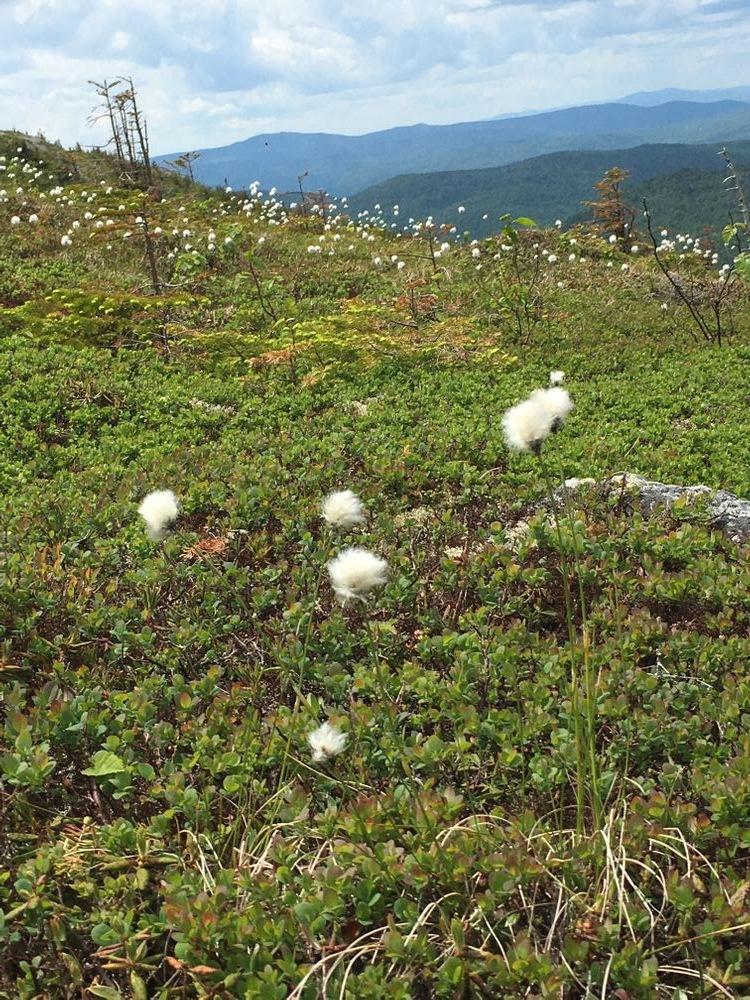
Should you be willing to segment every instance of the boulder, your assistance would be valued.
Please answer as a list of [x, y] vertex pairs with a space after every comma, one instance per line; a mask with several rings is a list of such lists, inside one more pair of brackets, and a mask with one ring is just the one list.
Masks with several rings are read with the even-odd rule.
[[637, 500], [639, 508], [644, 517], [650, 516], [658, 510], [671, 507], [676, 501], [705, 502], [710, 526], [725, 533], [732, 541], [741, 544], [750, 540], [750, 502], [724, 490], [715, 490], [705, 485], [686, 486], [657, 482], [626, 472], [621, 472], [603, 481], [588, 479], [570, 479], [556, 491], [555, 497], [561, 504], [564, 500], [563, 489], [570, 495], [586, 490], [594, 489], [608, 495], [619, 492]]

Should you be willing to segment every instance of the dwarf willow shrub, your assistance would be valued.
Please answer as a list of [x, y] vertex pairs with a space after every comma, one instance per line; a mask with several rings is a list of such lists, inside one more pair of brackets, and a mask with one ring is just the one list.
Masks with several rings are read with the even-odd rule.
[[81, 344], [124, 344], [149, 343], [166, 334], [168, 328], [186, 308], [195, 305], [193, 296], [179, 295], [142, 296], [93, 292], [82, 289], [59, 289], [47, 295], [41, 300], [30, 299], [22, 305], [4, 311], [1, 322], [9, 330], [23, 332], [37, 340], [48, 340]]
[[[750, 578], [744, 551], [713, 533], [701, 509], [672, 510], [645, 522], [618, 498], [585, 497], [559, 536], [539, 505], [545, 478], [532, 457], [507, 455], [501, 414], [560, 368], [576, 401], [576, 415], [549, 455], [551, 477], [606, 476], [623, 469], [666, 481], [703, 482], [750, 496], [747, 300], [736, 307], [737, 337], [720, 354], [690, 344], [678, 307], [663, 309], [650, 264], [591, 234], [527, 233], [540, 250], [545, 316], [522, 349], [504, 312], [485, 310], [475, 278], [487, 252], [444, 234], [448, 248], [366, 229], [363, 223], [288, 216], [251, 196], [182, 195], [164, 203], [157, 263], [164, 295], [150, 292], [142, 239], [96, 237], [138, 211], [125, 193], [84, 182], [46, 198], [27, 191], [25, 218], [0, 237], [4, 288], [0, 352], [0, 857], [0, 994], [9, 997], [319, 997], [619, 995], [640, 999], [721, 988], [741, 995], [750, 976], [747, 877]], [[603, 821], [594, 837], [576, 837], [576, 721], [560, 562], [575, 545], [584, 589], [596, 699], [595, 742]], [[320, 501], [353, 488], [369, 513], [334, 549], [358, 545], [388, 561], [388, 580], [369, 605], [337, 603], [324, 569], [334, 553]], [[180, 517], [161, 543], [150, 542], [137, 511], [145, 495], [174, 489]]]
[[[10, 995], [67, 994], [83, 985], [167, 996], [208, 988], [248, 996], [289, 995], [322, 958], [300, 995], [317, 996], [323, 974], [341, 990], [346, 969], [322, 946], [332, 939], [343, 949], [370, 932], [378, 947], [353, 965], [345, 988], [352, 996], [446, 994], [477, 977], [496, 993], [514, 996], [588, 976], [646, 1000], [657, 984], [680, 984], [662, 965], [703, 962], [730, 978], [747, 975], [742, 894], [744, 829], [750, 820], [744, 761], [750, 705], [748, 570], [732, 543], [712, 536], [699, 511], [644, 522], [613, 507], [591, 505], [578, 519], [598, 700], [600, 773], [639, 892], [625, 900], [635, 937], [617, 932], [618, 896], [598, 901], [595, 921], [585, 894], [607, 859], [601, 840], [572, 844], [561, 831], [573, 826], [574, 716], [563, 692], [569, 672], [554, 531], [542, 515], [513, 543], [509, 529], [544, 490], [533, 460], [506, 458], [498, 414], [544, 377], [548, 351], [530, 351], [508, 368], [385, 362], [311, 385], [295, 386], [281, 368], [259, 373], [218, 360], [213, 369], [147, 352], [40, 344], [18, 335], [5, 340], [0, 369], [4, 551], [0, 587], [4, 731], [0, 764], [10, 878], [0, 883], [5, 991]], [[744, 348], [734, 346], [686, 367], [684, 349], [640, 345], [581, 352], [577, 337], [559, 341], [555, 359], [568, 372], [577, 407], [574, 422], [554, 443], [561, 474], [628, 469], [669, 479], [703, 479], [749, 493]], [[390, 581], [370, 612], [337, 607], [325, 582], [314, 610], [309, 602], [326, 555], [319, 504], [328, 491], [355, 481], [370, 518], [351, 538], [388, 558]], [[169, 482], [181, 496], [181, 520], [160, 547], [148, 542], [136, 511], [144, 494]], [[347, 734], [343, 751], [322, 766], [313, 762], [307, 736], [326, 719]], [[532, 946], [547, 935], [561, 879], [565, 885], [559, 929], [548, 947]], [[648, 845], [660, 842], [667, 890], [642, 867], [663, 864]], [[505, 953], [484, 941], [485, 916]], [[651, 915], [662, 907], [668, 916], [652, 937]], [[372, 639], [386, 670], [372, 670]], [[679, 853], [689, 844], [692, 880]]]

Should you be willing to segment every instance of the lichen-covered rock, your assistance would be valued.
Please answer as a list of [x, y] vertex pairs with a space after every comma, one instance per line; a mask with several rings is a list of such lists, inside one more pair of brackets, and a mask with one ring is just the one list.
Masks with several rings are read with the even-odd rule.
[[[686, 486], [656, 482], [627, 472], [621, 472], [600, 482], [590, 479], [571, 479], [566, 481], [564, 489], [571, 495], [592, 488], [607, 496], [619, 491], [637, 499], [639, 508], [644, 517], [648, 517], [658, 510], [671, 507], [676, 501], [687, 502], [700, 501], [705, 504], [710, 526], [725, 533], [729, 538], [738, 543], [744, 543], [750, 540], [750, 502], [724, 490], [715, 490], [705, 485]], [[555, 500], [564, 501], [562, 486], [556, 492]]]

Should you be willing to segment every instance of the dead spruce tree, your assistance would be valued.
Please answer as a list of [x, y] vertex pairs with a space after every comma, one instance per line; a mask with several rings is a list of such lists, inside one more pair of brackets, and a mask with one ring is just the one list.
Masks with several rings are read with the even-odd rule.
[[181, 154], [171, 161], [165, 161], [168, 166], [181, 172], [185, 170], [191, 182], [195, 182], [193, 164], [201, 155], [200, 151], [187, 151]]
[[114, 80], [89, 81], [103, 102], [93, 109], [88, 120], [90, 125], [106, 122], [110, 135], [106, 146], [113, 149], [123, 179], [136, 186], [147, 187], [152, 185], [153, 179], [149, 148], [147, 123], [138, 103], [138, 95], [131, 77], [121, 77]]

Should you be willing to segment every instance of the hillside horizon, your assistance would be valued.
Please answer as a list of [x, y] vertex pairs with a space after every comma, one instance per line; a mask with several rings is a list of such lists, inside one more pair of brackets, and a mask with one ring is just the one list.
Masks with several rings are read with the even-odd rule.
[[[575, 149], [617, 149], [652, 142], [710, 143], [750, 138], [750, 102], [724, 101], [709, 102], [672, 101], [650, 107], [615, 103], [594, 104], [518, 117], [440, 125], [401, 126], [356, 136], [333, 133], [278, 132], [262, 134], [224, 146], [201, 149], [194, 166], [196, 179], [215, 186], [245, 187], [255, 180], [268, 187], [295, 191], [300, 175], [305, 175], [308, 188], [348, 196], [400, 174], [495, 167], [547, 153]], [[180, 154], [172, 153], [155, 157], [162, 164]]]

